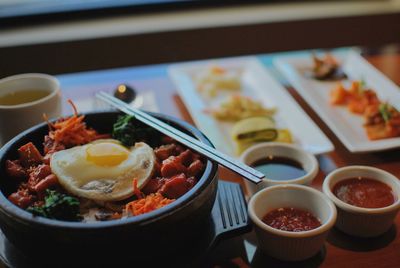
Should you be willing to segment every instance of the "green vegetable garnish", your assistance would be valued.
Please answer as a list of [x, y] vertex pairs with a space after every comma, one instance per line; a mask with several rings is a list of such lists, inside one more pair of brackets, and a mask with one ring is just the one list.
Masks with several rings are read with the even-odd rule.
[[363, 77], [360, 81], [360, 88], [366, 88], [367, 84], [364, 78]]
[[72, 221], [77, 221], [81, 220], [81, 217], [79, 211], [80, 202], [77, 198], [69, 196], [65, 194], [60, 193], [56, 191], [47, 189], [45, 199], [45, 203], [42, 207], [31, 206], [27, 208], [27, 211], [37, 216], [40, 216], [52, 219]]
[[135, 119], [135, 117], [130, 115], [124, 115], [119, 117], [117, 121], [113, 126], [112, 137], [120, 141], [123, 145], [128, 146], [133, 146], [136, 142], [141, 141], [145, 141], [151, 145], [154, 145], [158, 143], [160, 138], [160, 134], [154, 129], [146, 125]]
[[366, 89], [367, 85], [366, 81], [365, 81], [363, 77], [360, 81], [360, 85], [358, 91], [358, 92], [360, 95], [364, 94], [364, 90]]
[[391, 117], [389, 109], [389, 105], [387, 103], [383, 103], [379, 105], [379, 111], [382, 116], [382, 117], [386, 123], [387, 122], [389, 121]]

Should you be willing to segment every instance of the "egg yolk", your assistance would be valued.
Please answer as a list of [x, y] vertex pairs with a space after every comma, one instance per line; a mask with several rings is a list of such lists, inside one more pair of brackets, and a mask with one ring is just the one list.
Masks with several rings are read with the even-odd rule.
[[86, 156], [87, 160], [94, 163], [99, 166], [114, 166], [118, 165], [122, 162], [127, 159], [129, 154], [129, 150], [120, 145], [112, 143], [98, 143], [89, 146], [86, 150]]

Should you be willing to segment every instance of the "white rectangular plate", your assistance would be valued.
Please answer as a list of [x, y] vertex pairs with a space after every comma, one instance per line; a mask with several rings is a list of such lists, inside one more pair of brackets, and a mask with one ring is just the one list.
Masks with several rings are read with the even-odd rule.
[[228, 94], [236, 94], [231, 92], [219, 92], [217, 97], [212, 98], [206, 97], [199, 93], [196, 87], [194, 79], [195, 75], [211, 66], [219, 66], [228, 70], [237, 70], [240, 74], [242, 89], [236, 93], [250, 97], [254, 100], [260, 101], [265, 107], [269, 108], [276, 107], [277, 111], [274, 117], [278, 128], [288, 128], [291, 132], [294, 138], [294, 142], [308, 151], [315, 154], [320, 154], [332, 151], [334, 148], [331, 142], [301, 108], [284, 87], [280, 85], [255, 57], [238, 57], [231, 58], [200, 61], [171, 65], [168, 70], [170, 76], [177, 87], [179, 93], [198, 128], [210, 139], [217, 149], [231, 156], [235, 156], [235, 148], [229, 134], [233, 124], [215, 120], [212, 116], [204, 112], [208, 108], [217, 107], [221, 100], [225, 99]]
[[[329, 102], [329, 98], [330, 90], [339, 82], [319, 81], [309, 77], [305, 74], [312, 66], [311, 53], [298, 56], [287, 56], [279, 57], [274, 60], [274, 64], [279, 70], [307, 102], [332, 130], [350, 152], [365, 152], [380, 151], [400, 147], [400, 138], [391, 138], [373, 141], [369, 140], [363, 127], [363, 117], [358, 115], [353, 114], [344, 107], [332, 106]], [[388, 101], [399, 110], [400, 102], [400, 90], [395, 84], [364, 59], [358, 52], [351, 50], [347, 52], [332, 53], [334, 57], [339, 60], [342, 65], [344, 73], [349, 77], [341, 82], [348, 86], [351, 80], [364, 80], [367, 86], [375, 90], [379, 98], [384, 101]]]

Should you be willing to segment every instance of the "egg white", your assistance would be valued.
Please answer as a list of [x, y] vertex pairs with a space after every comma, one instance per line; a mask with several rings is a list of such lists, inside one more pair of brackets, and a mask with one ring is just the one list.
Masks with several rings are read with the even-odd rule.
[[132, 182], [135, 177], [137, 179], [139, 188], [143, 187], [151, 177], [154, 168], [155, 156], [152, 148], [147, 144], [142, 142], [136, 143], [133, 147], [129, 148], [128, 158], [117, 165], [113, 166], [101, 166], [87, 160], [86, 153], [87, 148], [92, 144], [101, 142], [120, 143], [115, 140], [99, 140], [92, 143], [60, 151], [53, 154], [50, 161], [50, 165], [53, 173], [57, 176], [60, 184], [68, 191], [75, 195], [89, 199], [105, 201], [112, 201], [121, 200], [127, 198], [133, 194], [133, 189]]

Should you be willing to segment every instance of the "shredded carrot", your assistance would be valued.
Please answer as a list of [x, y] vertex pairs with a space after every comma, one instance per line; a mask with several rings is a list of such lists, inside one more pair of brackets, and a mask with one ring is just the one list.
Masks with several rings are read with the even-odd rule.
[[125, 207], [125, 210], [130, 213], [134, 216], [146, 213], [155, 210], [164, 206], [176, 200], [174, 199], [169, 199], [164, 197], [159, 193], [153, 193], [146, 196], [138, 189], [137, 184], [138, 183], [137, 178], [133, 179], [133, 187], [134, 193], [138, 199], [128, 203]]
[[67, 102], [71, 105], [74, 112], [74, 115], [77, 115], [78, 114], [77, 109], [75, 105], [70, 98], [69, 100], [68, 98]]
[[89, 128], [88, 129], [84, 121], [84, 115], [78, 116], [78, 112], [76, 107], [72, 101], [68, 100], [74, 112], [72, 116], [68, 118], [63, 118], [59, 120], [54, 123], [50, 123], [46, 115], [44, 115], [44, 119], [47, 121], [50, 130], [49, 133], [50, 138], [59, 143], [63, 144], [68, 147], [73, 146], [85, 144], [97, 139], [101, 136], [94, 130]]
[[48, 117], [46, 113], [43, 113], [43, 117], [44, 121], [48, 124], [49, 129], [53, 129], [54, 127], [54, 125], [50, 122]]
[[154, 194], [150, 194], [141, 199], [135, 200], [125, 205], [125, 210], [135, 216], [150, 212], [172, 203], [176, 199], [170, 199], [163, 197], [160, 193], [156, 193]]

